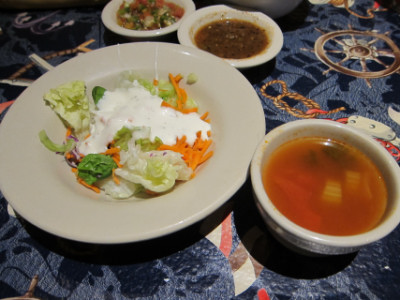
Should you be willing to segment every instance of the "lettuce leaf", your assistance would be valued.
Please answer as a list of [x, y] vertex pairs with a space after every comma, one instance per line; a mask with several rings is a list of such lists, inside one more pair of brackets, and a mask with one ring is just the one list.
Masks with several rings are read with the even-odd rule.
[[[154, 85], [152, 81], [142, 78], [137, 74], [131, 71], [124, 71], [120, 76], [119, 85], [117, 86], [126, 88], [130, 87], [135, 80], [141, 85], [153, 94], [156, 94], [166, 102], [172, 106], [177, 107], [177, 95], [175, 90], [172, 84], [169, 80], [160, 79], [157, 86]], [[184, 109], [198, 108], [198, 105], [194, 99], [189, 97], [184, 105]], [[187, 84], [193, 84], [198, 80], [195, 74], [191, 73], [187, 79]]]
[[71, 127], [76, 135], [80, 137], [87, 135], [89, 132], [90, 119], [89, 102], [86, 92], [85, 82], [79, 80], [75, 80], [61, 85], [47, 92], [44, 96], [44, 101], [55, 111], [68, 127]]
[[162, 141], [160, 138], [156, 137], [155, 138], [153, 142], [148, 138], [144, 138], [138, 139], [135, 141], [136, 145], [139, 145], [141, 149], [141, 151], [146, 152], [155, 150], [164, 143]]
[[[164, 80], [160, 80], [158, 86], [158, 96], [160, 97], [166, 102], [171, 105], [175, 107], [177, 107], [177, 95], [175, 90], [171, 82], [169, 81]], [[198, 104], [196, 102], [193, 98], [188, 97], [185, 104], [184, 104], [183, 108], [186, 109], [198, 108]]]
[[62, 144], [57, 144], [52, 141], [48, 136], [45, 130], [41, 130], [39, 133], [39, 138], [41, 142], [45, 147], [51, 151], [56, 152], [63, 153], [67, 152], [71, 150], [75, 147], [76, 143], [73, 139], [68, 139], [66, 143]]
[[146, 189], [158, 193], [166, 192], [172, 188], [175, 184], [176, 180], [190, 180], [192, 173], [192, 169], [188, 167], [181, 157], [181, 154], [171, 151], [154, 151], [144, 152], [140, 151], [140, 147], [130, 147], [128, 152], [121, 152], [121, 162], [124, 166], [115, 170], [115, 174], [129, 181], [142, 185]]
[[157, 90], [152, 81], [143, 78], [138, 74], [132, 71], [125, 71], [120, 74], [120, 78], [119, 78], [117, 87], [119, 87], [128, 88], [132, 86], [132, 82], [136, 81], [146, 89], [152, 94], [155, 95], [157, 91]]
[[104, 94], [106, 91], [107, 90], [103, 87], [99, 86], [95, 86], [92, 90], [92, 97], [95, 104], [97, 105], [97, 104], [102, 97], [103, 99]]
[[97, 181], [108, 177], [112, 175], [112, 170], [118, 166], [110, 156], [102, 154], [87, 154], [82, 160], [79, 164], [77, 170], [78, 168], [78, 176], [91, 186], [93, 184]]
[[112, 198], [117, 199], [125, 199], [143, 191], [143, 186], [126, 180], [122, 178], [119, 178], [119, 184], [116, 184], [111, 176], [107, 178], [96, 182], [95, 185], [101, 189], [107, 194], [111, 196]]
[[128, 149], [128, 143], [132, 138], [133, 134], [132, 133], [134, 129], [130, 129], [124, 126], [124, 127], [119, 130], [115, 135], [113, 139], [114, 139], [116, 148], [117, 147], [120, 147], [121, 150], [123, 150], [127, 151]]

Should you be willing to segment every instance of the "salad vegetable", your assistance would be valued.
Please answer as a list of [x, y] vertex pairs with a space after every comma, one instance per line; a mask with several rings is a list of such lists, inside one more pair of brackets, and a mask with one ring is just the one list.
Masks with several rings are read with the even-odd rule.
[[118, 24], [124, 28], [136, 30], [153, 30], [163, 28], [171, 25], [177, 22], [184, 15], [184, 9], [178, 5], [174, 3], [161, 0], [124, 0], [120, 6], [116, 14]]
[[132, 72], [123, 72], [115, 90], [110, 90], [97, 86], [92, 91], [92, 104], [86, 94], [86, 87], [84, 81], [73, 81], [54, 88], [44, 95], [45, 102], [60, 116], [67, 128], [66, 139], [62, 145], [52, 142], [43, 129], [39, 134], [40, 141], [51, 151], [62, 153], [76, 175], [78, 182], [97, 192], [103, 190], [113, 198], [127, 198], [138, 193], [145, 192], [152, 195], [167, 192], [173, 188], [177, 181], [187, 181], [194, 177], [196, 168], [212, 156], [211, 145], [211, 127], [207, 112], [202, 115], [198, 114], [198, 106], [195, 100], [189, 97], [186, 92], [180, 85], [183, 76], [169, 74], [168, 79], [152, 80], [143, 79]]
[[75, 141], [72, 139], [68, 139], [66, 143], [62, 144], [57, 144], [50, 140], [50, 139], [44, 129], [39, 132], [39, 138], [43, 145], [51, 151], [56, 152], [60, 152], [62, 153], [67, 152], [71, 150], [75, 147]]
[[83, 157], [79, 164], [77, 168], [78, 176], [82, 179], [88, 184], [91, 185], [97, 181], [108, 177], [113, 173], [113, 169], [117, 168], [117, 164], [110, 156], [102, 154], [89, 154]]
[[90, 115], [89, 104], [89, 100], [86, 94], [85, 82], [77, 80], [66, 83], [59, 86], [55, 89], [52, 89], [44, 95], [44, 100], [59, 116], [65, 123], [67, 127], [70, 127], [79, 138], [89, 133]]
[[104, 87], [99, 86], [95, 86], [92, 91], [92, 96], [95, 104], [97, 105], [98, 101], [103, 97], [106, 90]]

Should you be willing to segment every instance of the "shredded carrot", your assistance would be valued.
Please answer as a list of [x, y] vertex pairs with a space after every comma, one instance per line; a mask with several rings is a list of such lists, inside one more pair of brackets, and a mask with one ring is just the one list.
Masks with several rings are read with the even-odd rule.
[[71, 171], [76, 174], [77, 181], [84, 186], [91, 189], [97, 193], [100, 193], [100, 189], [97, 187], [93, 185], [90, 185], [83, 180], [82, 178], [78, 177], [77, 172], [78, 172], [77, 168], [71, 168]]
[[182, 136], [182, 138], [177, 138], [176, 142], [173, 146], [162, 144], [157, 150], [171, 150], [182, 154], [182, 158], [188, 166], [194, 171], [199, 165], [203, 163], [207, 160], [213, 155], [213, 151], [208, 151], [208, 150], [212, 143], [212, 140], [210, 139], [203, 140], [201, 136], [201, 131], [197, 132], [197, 137], [193, 145], [188, 144], [186, 140], [186, 136]]
[[118, 168], [122, 168], [123, 166], [120, 162], [120, 158], [119, 154], [117, 155], [115, 155], [111, 156], [115, 163], [117, 164]]
[[104, 152], [101, 154], [107, 155], [111, 155], [111, 156], [115, 154], [120, 152], [120, 148], [116, 147], [112, 147], [108, 149]]
[[208, 151], [210, 152], [205, 153], [202, 157], [199, 163], [200, 164], [201, 164], [207, 160], [213, 155], [213, 151]]
[[183, 77], [180, 73], [178, 74], [174, 77], [174, 79], [177, 83], [178, 82], [182, 79], [183, 79]]
[[145, 193], [149, 195], [154, 196], [158, 195], [159, 193], [146, 189], [145, 188]]
[[[198, 112], [198, 108], [197, 107], [191, 108], [183, 108], [186, 103], [188, 98], [187, 94], [185, 90], [179, 86], [179, 83], [182, 79], [183, 78], [181, 74], [179, 74], [175, 76], [173, 74], [169, 73], [169, 77], [171, 84], [172, 84], [177, 96], [176, 102], [176, 106], [170, 104], [165, 101], [162, 102], [161, 106], [168, 107], [172, 108], [185, 114], [196, 112]], [[205, 119], [208, 115], [208, 113], [206, 113], [203, 119], [207, 122], [209, 122], [209, 120], [205, 120]]]
[[[72, 133], [72, 129], [71, 127], [67, 127], [66, 133], [65, 135], [66, 139], [70, 139], [68, 138], [70, 137]], [[70, 159], [74, 157], [73, 154], [70, 153], [70, 152], [66, 152], [65, 151], [64, 156], [66, 159]]]
[[113, 181], [118, 185], [120, 184], [120, 180], [119, 179], [115, 174], [115, 169], [112, 170]]
[[177, 141], [176, 145], [179, 147], [185, 147], [186, 143], [187, 136], [186, 138], [185, 134], [180, 140], [178, 138]]
[[182, 96], [181, 101], [183, 105], [186, 104], [188, 96], [187, 98], [187, 94], [186, 91], [182, 88], [180, 88], [181, 96], [181, 98]]
[[[181, 112], [185, 114], [196, 112], [198, 111], [198, 108], [196, 107], [192, 108], [183, 108], [179, 110]], [[166, 107], [172, 108], [176, 110], [178, 110], [177, 108], [170, 104], [165, 101], [164, 100], [161, 104], [161, 106]]]
[[100, 153], [106, 155], [110, 155], [111, 157], [120, 169], [122, 166], [122, 164], [120, 162], [120, 148], [118, 147], [114, 147], [112, 146], [116, 143], [114, 141], [110, 143], [110, 148], [105, 151], [106, 152]]
[[198, 108], [189, 108], [187, 109], [182, 109], [181, 112], [185, 114], [196, 112], [198, 111]]
[[69, 152], [66, 152], [65, 155], [64, 155], [67, 160], [71, 159], [75, 156]]
[[[179, 73], [175, 78], [173, 75], [174, 74], [169, 73], [169, 77], [171, 84], [172, 84], [177, 95], [177, 109], [180, 110], [182, 109], [182, 100], [181, 89], [179, 86], [179, 82], [180, 78], [178, 77]], [[179, 80], [176, 80], [177, 79]]]
[[66, 136], [67, 138], [72, 134], [72, 130], [71, 127], [68, 127], [66, 132]]
[[158, 86], [159, 81], [157, 79], [153, 79], [153, 84], [154, 86]]
[[175, 109], [177, 108], [175, 107], [174, 106], [170, 104], [165, 101], [162, 101], [161, 106], [168, 107]]
[[207, 119], [209, 112], [205, 112], [205, 113], [199, 118], [203, 120]]
[[209, 113], [207, 112], [205, 112], [200, 118], [204, 121], [208, 123], [210, 123], [210, 119], [208, 117]]
[[87, 183], [82, 179], [78, 177], [77, 179], [79, 183], [86, 187], [91, 189], [97, 193], [100, 193], [100, 189], [98, 187], [91, 185], [90, 185]]

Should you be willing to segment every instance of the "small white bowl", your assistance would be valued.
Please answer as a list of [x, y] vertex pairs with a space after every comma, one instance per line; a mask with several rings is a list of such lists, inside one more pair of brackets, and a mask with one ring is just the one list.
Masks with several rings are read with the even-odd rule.
[[226, 19], [234, 19], [248, 21], [265, 29], [269, 39], [269, 45], [260, 53], [251, 57], [242, 59], [223, 59], [236, 68], [248, 68], [263, 64], [273, 59], [280, 51], [283, 45], [283, 34], [280, 28], [273, 19], [260, 12], [254, 12], [238, 10], [224, 5], [213, 5], [195, 11], [190, 17], [183, 20], [178, 30], [178, 40], [183, 45], [197, 48], [195, 41], [195, 34], [200, 28], [209, 23], [214, 21]]
[[111, 0], [104, 8], [101, 15], [102, 21], [106, 28], [118, 35], [119, 35], [131, 40], [145, 40], [147, 39], [152, 40], [157, 39], [163, 36], [176, 32], [182, 22], [186, 18], [195, 11], [195, 3], [191, 0], [167, 0], [184, 8], [185, 11], [183, 17], [175, 23], [167, 27], [155, 30], [145, 30], [141, 31], [124, 28], [118, 25], [116, 15], [118, 9], [123, 2], [123, 0]]
[[[366, 245], [374, 242], [384, 237], [394, 230], [400, 221], [400, 169], [397, 163], [385, 148], [371, 137], [350, 126], [333, 121], [309, 119], [290, 122], [275, 128], [266, 135], [257, 148], [253, 157], [250, 170], [253, 190], [257, 206], [271, 233], [280, 241], [289, 248], [304, 254], [333, 255], [351, 253]], [[265, 192], [262, 180], [262, 172], [263, 166], [273, 151], [288, 141], [307, 136], [315, 136], [326, 137], [342, 141], [360, 150], [370, 158], [380, 170], [387, 186], [388, 194], [388, 202], [385, 214], [377, 227], [365, 233], [348, 236], [336, 236], [316, 233], [298, 226], [278, 211]]]
[[232, 4], [255, 9], [263, 12], [272, 18], [278, 18], [288, 14], [296, 8], [303, 0], [219, 0], [222, 2], [227, 2]]

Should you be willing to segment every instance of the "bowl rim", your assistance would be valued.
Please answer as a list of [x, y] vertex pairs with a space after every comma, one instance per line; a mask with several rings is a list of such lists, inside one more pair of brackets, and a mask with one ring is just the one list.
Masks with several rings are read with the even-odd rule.
[[278, 7], [274, 6], [274, 1], [265, 1], [255, 0], [257, 1], [228, 0], [224, 0], [225, 3], [228, 3], [235, 7], [246, 9], [251, 9], [258, 10], [263, 12], [274, 19], [276, 19], [286, 15], [293, 11], [303, 0], [284, 0], [282, 5]]
[[123, 0], [110, 0], [105, 6], [102, 11], [101, 16], [102, 21], [105, 27], [111, 31], [121, 36], [129, 38], [148, 38], [161, 36], [177, 31], [181, 23], [190, 15], [196, 10], [195, 3], [191, 0], [167, 0], [173, 2], [182, 6], [185, 10], [183, 17], [175, 23], [167, 27], [161, 28], [162, 29], [140, 31], [124, 28], [118, 25], [116, 22], [115, 14], [119, 6], [122, 4]]
[[[268, 143], [270, 143], [275, 139], [279, 138], [282, 132], [287, 131], [298, 130], [312, 126], [313, 127], [317, 126], [327, 128], [330, 130], [335, 128], [357, 136], [371, 147], [372, 151], [379, 154], [382, 158], [387, 160], [387, 166], [391, 174], [395, 176], [396, 182], [400, 182], [400, 169], [398, 164], [395, 160], [382, 145], [367, 134], [359, 130], [348, 125], [331, 120], [311, 119], [306, 120], [298, 120], [286, 123], [275, 128], [265, 135], [257, 147], [254, 154], [250, 167], [250, 171], [253, 189], [259, 205], [258, 206], [265, 213], [278, 225], [291, 234], [309, 242], [331, 247], [344, 248], [354, 248], [366, 245], [381, 239], [389, 234], [396, 228], [400, 221], [400, 201], [398, 198], [393, 210], [386, 220], [370, 231], [360, 234], [344, 236], [337, 236], [318, 233], [304, 228], [296, 224], [283, 215], [272, 203], [267, 196], [263, 186], [261, 172], [263, 154]], [[400, 188], [395, 184], [396, 193], [400, 195]]]
[[[247, 20], [251, 18], [259, 25], [263, 24], [264, 29], [266, 27], [272, 37], [269, 45], [265, 50], [258, 54], [249, 58], [239, 59], [228, 59], [220, 58], [237, 68], [248, 68], [263, 64], [275, 58], [281, 50], [283, 46], [284, 37], [282, 31], [277, 23], [269, 16], [259, 11], [241, 10], [225, 5], [211, 5], [198, 9], [192, 13], [190, 17], [183, 20], [178, 29], [178, 39], [180, 44], [187, 46], [198, 48], [195, 44], [192, 37], [193, 33], [193, 27], [197, 24], [207, 24], [206, 18], [209, 18], [211, 22], [222, 18]], [[221, 15], [226, 13], [228, 16]]]

